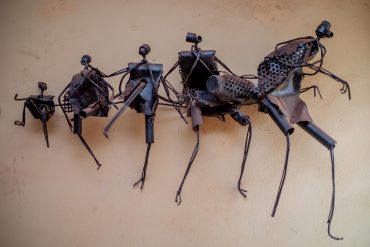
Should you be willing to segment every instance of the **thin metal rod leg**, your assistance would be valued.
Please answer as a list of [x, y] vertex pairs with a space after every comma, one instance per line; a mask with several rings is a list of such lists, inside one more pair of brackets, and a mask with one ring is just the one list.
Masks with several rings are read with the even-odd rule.
[[187, 120], [186, 120], [178, 106], [176, 105], [175, 104], [171, 97], [170, 98], [170, 94], [167, 83], [166, 83], [165, 79], [162, 79], [163, 83], [162, 83], [166, 94], [168, 99], [168, 102], [169, 100], [171, 104], [179, 114], [182, 119], [183, 119], [186, 124], [188, 123]]
[[140, 189], [143, 189], [145, 181], [146, 176], [146, 172], [147, 168], [149, 155], [151, 146], [152, 143], [148, 143], [146, 153], [144, 164], [142, 171], [142, 175], [140, 179], [132, 186], [135, 187], [140, 183], [141, 183]]
[[180, 205], [182, 201], [181, 198], [182, 186], [183, 188], [184, 183], [192, 165], [197, 155], [199, 148], [199, 126], [196, 126], [195, 129], [196, 134], [197, 138], [196, 144], [189, 162], [185, 173], [181, 183], [178, 189], [176, 194], [175, 201], [178, 205]]
[[336, 237], [331, 234], [331, 224], [334, 213], [335, 203], [335, 169], [334, 152], [334, 148], [331, 148], [330, 151], [331, 162], [332, 168], [332, 194], [331, 205], [329, 214], [327, 222], [328, 224], [328, 229], [327, 227], [328, 234], [332, 239], [339, 240], [343, 240], [343, 238], [341, 236], [340, 238]]
[[244, 149], [243, 162], [242, 160], [240, 176], [238, 182], [238, 189], [241, 194], [244, 198], [246, 198], [246, 194], [245, 194], [247, 191], [241, 188], [241, 182], [245, 168], [245, 165], [249, 150], [251, 140], [252, 136], [252, 128], [251, 123], [248, 119], [248, 127], [245, 144]]
[[95, 161], [98, 167], [97, 170], [100, 170], [98, 169], [102, 166], [101, 165], [97, 159], [89, 146], [82, 136], [81, 134], [77, 134], [83, 144], [88, 151], [91, 155]]
[[21, 122], [17, 120], [13, 123], [16, 125], [25, 127], [23, 126], [25, 126], [25, 116], [26, 104], [24, 104], [22, 116], [22, 122]]
[[286, 133], [286, 137], [287, 147], [286, 151], [285, 162], [283, 171], [280, 183], [278, 192], [276, 198], [271, 216], [274, 217], [275, 215], [282, 191], [284, 184], [286, 176], [288, 163], [290, 147], [290, 142], [289, 135], [290, 134]]
[[49, 147], [48, 131], [47, 127], [46, 118], [46, 114], [44, 110], [42, 110], [41, 114], [41, 118], [43, 129], [44, 136], [46, 143], [48, 149]]

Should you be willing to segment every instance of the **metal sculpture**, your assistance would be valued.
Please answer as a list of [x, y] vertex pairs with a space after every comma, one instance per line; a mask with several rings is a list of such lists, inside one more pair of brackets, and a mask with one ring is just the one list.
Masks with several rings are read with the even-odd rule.
[[[258, 68], [258, 86], [259, 107], [260, 111], [267, 113], [274, 121], [286, 137], [287, 147], [283, 172], [277, 196], [274, 205], [272, 213], [273, 218], [277, 208], [287, 172], [288, 161], [290, 148], [290, 142], [289, 137], [294, 131], [293, 125], [296, 124], [317, 140], [330, 151], [332, 170], [332, 193], [331, 206], [328, 218], [328, 235], [332, 238], [338, 240], [343, 239], [335, 237], [331, 234], [331, 223], [334, 212], [335, 198], [335, 176], [334, 150], [336, 141], [314, 123], [309, 113], [306, 105], [298, 95], [310, 89], [317, 90], [321, 97], [320, 92], [316, 86], [312, 86], [307, 88], [301, 88], [301, 82], [305, 76], [310, 76], [321, 73], [329, 76], [338, 82], [342, 84], [341, 93], [343, 94], [348, 93], [349, 100], [351, 99], [350, 88], [348, 83], [322, 67], [324, 58], [326, 54], [326, 49], [321, 42], [321, 38], [332, 38], [334, 33], [330, 31], [331, 25], [328, 21], [324, 21], [316, 28], [316, 37], [306, 37], [298, 38], [277, 44], [273, 52], [264, 58]], [[320, 58], [314, 62], [310, 62], [319, 52]], [[304, 68], [311, 69], [313, 72], [303, 72]]]
[[[244, 79], [250, 77], [248, 75], [242, 76], [236, 76], [216, 55], [214, 50], [201, 50], [198, 45], [202, 41], [202, 37], [193, 33], [186, 34], [186, 41], [193, 44], [190, 51], [181, 51], [178, 55], [178, 60], [175, 64], [165, 76], [164, 80], [168, 85], [172, 85], [165, 78], [178, 67], [182, 79], [183, 89], [182, 93], [172, 90], [177, 97], [177, 101], [170, 101], [178, 107], [185, 107], [188, 116], [191, 117], [193, 130], [196, 132], [196, 144], [190, 159], [184, 175], [176, 194], [175, 201], [179, 205], [181, 202], [181, 193], [185, 181], [198, 152], [200, 143], [199, 140], [199, 127], [203, 125], [203, 116], [220, 118], [219, 119], [225, 122], [225, 115], [229, 115], [242, 126], [248, 126], [240, 175], [238, 182], [238, 191], [246, 198], [245, 190], [241, 189], [241, 182], [249, 149], [252, 132], [252, 127], [248, 116], [247, 116], [239, 110], [242, 103], [248, 103], [244, 99], [235, 97], [242, 91], [247, 90], [252, 101], [257, 101], [257, 92], [254, 91], [255, 87], [253, 83]], [[219, 71], [218, 64], [226, 70], [227, 71]], [[167, 98], [171, 99], [168, 89], [167, 92]], [[221, 81], [222, 88], [216, 86]]]
[[[87, 150], [91, 155], [95, 161], [98, 169], [102, 166], [95, 156], [92, 150], [85, 140], [82, 135], [82, 120], [89, 117], [107, 117], [110, 109], [110, 105], [113, 104], [112, 99], [114, 92], [113, 87], [102, 78], [107, 76], [103, 73], [90, 65], [91, 57], [85, 54], [81, 59], [81, 65], [85, 66], [81, 72], [73, 76], [71, 81], [59, 95], [58, 100], [60, 106], [64, 114], [69, 127], [72, 133], [77, 134], [79, 138]], [[69, 114], [73, 114], [73, 118], [70, 120]], [[111, 91], [111, 96], [109, 95], [109, 91]]]
[[[349, 100], [351, 99], [350, 88], [348, 83], [322, 67], [324, 58], [326, 54], [326, 47], [319, 41], [323, 38], [332, 38], [334, 33], [330, 31], [331, 24], [324, 20], [316, 29], [316, 37], [302, 37], [277, 44], [274, 51], [265, 57], [258, 67], [258, 75], [237, 76], [224, 66], [228, 73], [221, 75], [217, 69], [216, 61], [223, 65], [215, 56], [215, 51], [201, 51], [196, 45], [201, 41], [201, 37], [191, 33], [187, 34], [187, 42], [194, 42], [191, 51], [179, 52], [179, 60], [170, 71], [171, 72], [180, 65], [180, 73], [183, 80], [184, 89], [182, 94], [177, 94], [180, 103], [187, 106], [188, 115], [192, 117], [194, 130], [197, 134], [197, 143], [182, 181], [176, 195], [176, 202], [181, 203], [181, 191], [185, 180], [199, 148], [199, 125], [202, 125], [202, 116], [216, 116], [223, 119], [223, 114], [229, 114], [241, 124], [249, 126], [242, 165], [241, 174], [238, 183], [239, 192], [245, 197], [245, 191], [240, 188], [245, 162], [249, 147], [251, 134], [251, 125], [248, 117], [242, 117], [241, 123], [234, 115], [233, 109], [238, 109], [241, 105], [258, 104], [260, 111], [268, 114], [278, 126], [286, 138], [287, 146], [283, 172], [278, 192], [272, 212], [272, 218], [275, 215], [286, 176], [290, 149], [290, 136], [294, 131], [293, 125], [296, 124], [330, 150], [332, 170], [332, 200], [328, 220], [328, 235], [332, 238], [338, 240], [343, 239], [335, 237], [331, 234], [331, 224], [334, 212], [335, 194], [334, 150], [336, 141], [317, 126], [313, 122], [306, 105], [298, 95], [313, 88], [315, 97], [317, 93], [321, 96], [318, 86], [302, 88], [301, 83], [305, 76], [310, 76], [320, 73], [327, 75], [343, 85], [341, 89], [342, 94], [348, 93]], [[314, 62], [310, 62], [319, 52], [320, 58]], [[257, 85], [253, 84], [249, 79], [258, 79]], [[311, 69], [313, 72], [303, 72], [304, 68]], [[242, 115], [239, 110], [237, 116]]]
[[[137, 113], [142, 113], [145, 118], [146, 139], [147, 147], [143, 169], [141, 178], [133, 185], [134, 187], [141, 183], [140, 189], [143, 189], [145, 181], [150, 149], [153, 142], [154, 144], [154, 120], [156, 111], [158, 104], [158, 89], [162, 80], [163, 66], [162, 64], [154, 64], [147, 61], [146, 56], [151, 50], [149, 45], [143, 44], [139, 49], [139, 53], [142, 57], [142, 60], [138, 63], [129, 63], [127, 67], [121, 70], [123, 74], [119, 84], [119, 93], [113, 98], [119, 98], [123, 100], [116, 102], [116, 104], [123, 103], [122, 106], [108, 124], [104, 129], [103, 133], [108, 139], [108, 132], [116, 121], [124, 112], [128, 107], [135, 109]], [[124, 92], [122, 89], [123, 79], [129, 74], [130, 76], [125, 86]]]
[[[278, 43], [273, 52], [266, 56], [258, 67], [257, 76], [248, 74], [237, 77], [217, 56], [215, 50], [201, 50], [198, 45], [202, 40], [202, 36], [191, 33], [186, 34], [186, 41], [192, 43], [191, 50], [178, 52], [178, 60], [163, 78], [163, 64], [153, 64], [148, 62], [146, 57], [150, 51], [149, 45], [145, 44], [138, 49], [142, 59], [139, 63], [129, 63], [127, 67], [108, 75], [90, 65], [91, 57], [86, 55], [81, 58], [81, 64], [85, 67], [81, 72], [73, 76], [72, 80], [58, 97], [59, 104], [55, 105], [53, 101], [54, 96], [44, 94], [47, 84], [39, 81], [40, 95], [32, 95], [27, 98], [19, 98], [15, 94], [14, 100], [24, 101], [22, 121], [15, 121], [16, 125], [25, 126], [25, 108], [29, 110], [35, 119], [41, 119], [46, 143], [49, 148], [48, 132], [46, 122], [53, 116], [56, 106], [60, 106], [72, 133], [77, 134], [83, 144], [94, 159], [99, 169], [101, 165], [82, 136], [82, 119], [89, 117], [107, 117], [112, 105], [117, 108], [116, 104], [124, 104], [104, 129], [103, 134], [107, 137], [110, 129], [125, 110], [129, 107], [144, 115], [145, 121], [147, 150], [141, 177], [134, 185], [143, 189], [151, 146], [154, 141], [154, 120], [158, 105], [173, 106], [187, 124], [181, 108], [191, 117], [193, 130], [196, 134], [196, 144], [177, 192], [175, 199], [178, 205], [182, 202], [181, 193], [186, 179], [199, 150], [200, 142], [199, 127], [203, 125], [203, 117], [216, 117], [224, 122], [227, 114], [242, 126], [248, 126], [237, 189], [246, 198], [246, 190], [242, 189], [241, 185], [252, 136], [252, 126], [249, 117], [239, 110], [242, 105], [258, 104], [259, 111], [269, 114], [286, 138], [286, 151], [283, 172], [271, 216], [275, 215], [286, 177], [290, 150], [290, 136], [294, 131], [295, 123], [329, 150], [330, 154], [332, 174], [332, 195], [327, 230], [330, 237], [337, 240], [344, 239], [332, 236], [331, 227], [335, 203], [335, 173], [334, 150], [336, 141], [314, 123], [306, 105], [299, 95], [311, 89], [321, 97], [318, 86], [301, 87], [303, 78], [321, 73], [329, 76], [342, 85], [341, 92], [351, 98], [349, 83], [323, 68], [323, 62], [327, 51], [320, 39], [333, 37], [330, 23], [324, 20], [316, 29], [316, 37], [309, 36]], [[180, 94], [166, 78], [178, 67], [182, 79], [183, 89]], [[116, 96], [113, 87], [104, 78], [122, 75]], [[159, 95], [158, 90], [161, 82], [167, 97]], [[123, 91], [122, 86], [124, 79], [128, 74], [130, 75]], [[319, 54], [319, 60], [312, 61]], [[258, 80], [256, 85], [250, 80]], [[220, 65], [225, 71], [218, 70]], [[176, 101], [170, 96], [175, 95]]]
[[49, 142], [47, 125], [47, 121], [54, 115], [55, 109], [55, 105], [53, 100], [54, 96], [50, 95], [44, 95], [44, 93], [47, 89], [47, 84], [43, 82], [39, 82], [38, 87], [41, 91], [41, 95], [31, 95], [27, 98], [18, 98], [18, 94], [15, 94], [14, 99], [17, 101], [25, 101], [24, 104], [22, 116], [22, 121], [15, 121], [14, 124], [20, 126], [24, 127], [26, 123], [26, 107], [35, 119], [39, 119], [42, 123], [44, 136], [46, 144], [49, 149]]
[[[313, 88], [315, 97], [317, 92], [321, 96], [318, 86], [313, 86], [302, 88], [301, 85], [304, 76], [310, 76], [320, 73], [327, 75], [342, 84], [341, 90], [342, 94], [348, 93], [349, 100], [351, 99], [350, 88], [347, 82], [322, 67], [324, 58], [326, 54], [326, 49], [320, 41], [323, 38], [330, 38], [334, 36], [330, 30], [331, 24], [324, 20], [316, 29], [316, 37], [309, 36], [291, 40], [277, 44], [274, 51], [265, 57], [258, 67], [258, 83], [255, 87], [245, 88], [232, 96], [231, 95], [229, 100], [236, 99], [240, 102], [251, 104], [258, 103], [260, 111], [268, 114], [274, 121], [285, 136], [287, 145], [284, 167], [279, 188], [271, 216], [274, 218], [279, 201], [286, 176], [290, 149], [290, 136], [294, 131], [293, 125], [296, 124], [317, 140], [330, 151], [332, 170], [332, 195], [331, 206], [328, 218], [328, 235], [332, 238], [338, 240], [342, 239], [333, 236], [330, 231], [334, 208], [335, 201], [334, 156], [335, 140], [317, 126], [313, 122], [306, 105], [298, 95]], [[213, 83], [211, 79], [207, 83], [208, 89], [216, 94], [227, 84], [221, 82], [224, 80], [221, 76], [216, 76]], [[313, 62], [309, 62], [319, 53], [321, 58]], [[313, 70], [312, 72], [303, 72], [304, 67]], [[232, 83], [228, 88], [237, 87], [237, 83]], [[257, 94], [257, 100], [255, 101], [255, 94]]]

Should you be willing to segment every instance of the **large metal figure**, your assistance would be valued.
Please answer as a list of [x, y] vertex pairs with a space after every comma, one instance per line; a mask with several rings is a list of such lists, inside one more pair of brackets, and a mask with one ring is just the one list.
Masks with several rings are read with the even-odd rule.
[[[330, 229], [334, 210], [335, 197], [334, 162], [334, 150], [336, 141], [316, 125], [313, 122], [306, 105], [299, 96], [300, 93], [312, 88], [316, 91], [318, 87], [301, 88], [301, 83], [304, 76], [313, 75], [318, 73], [322, 73], [329, 76], [342, 84], [341, 93], [348, 93], [349, 99], [351, 98], [349, 84], [322, 67], [323, 61], [326, 54], [326, 49], [320, 42], [322, 38], [330, 38], [334, 36], [330, 30], [331, 24], [324, 20], [316, 29], [316, 37], [304, 37], [295, 39], [280, 43], [276, 46], [274, 52], [265, 57], [264, 61], [258, 66], [258, 81], [259, 105], [261, 111], [268, 113], [286, 137], [287, 144], [287, 148], [283, 172], [278, 192], [272, 213], [274, 217], [277, 208], [286, 175], [289, 155], [290, 145], [289, 137], [294, 131], [293, 124], [297, 124], [317, 140], [324, 146], [329, 149], [330, 153], [332, 168], [332, 201], [327, 223], [328, 223], [328, 235], [332, 238], [338, 240], [343, 239], [332, 236]], [[311, 62], [318, 53], [320, 53], [320, 57], [317, 61]], [[307, 68], [313, 70], [312, 72], [304, 72], [302, 68]]]
[[[336, 141], [316, 125], [313, 122], [306, 105], [298, 95], [312, 87], [315, 91], [319, 89], [315, 86], [301, 89], [301, 83], [304, 76], [310, 76], [318, 73], [322, 73], [329, 76], [342, 84], [341, 93], [348, 93], [349, 99], [351, 99], [349, 84], [322, 67], [324, 58], [326, 54], [326, 49], [320, 42], [322, 38], [332, 38], [334, 33], [330, 31], [331, 24], [325, 20], [316, 28], [316, 37], [304, 37], [291, 40], [277, 44], [274, 51], [265, 58], [258, 68], [258, 81], [259, 105], [261, 111], [268, 113], [286, 137], [287, 144], [287, 148], [283, 172], [278, 192], [272, 213], [274, 217], [277, 208], [286, 175], [289, 155], [290, 145], [289, 137], [294, 131], [293, 124], [296, 124], [317, 140], [324, 146], [329, 149], [330, 153], [332, 168], [332, 199], [330, 211], [328, 219], [328, 235], [332, 238], [338, 240], [342, 239], [333, 236], [330, 231], [331, 223], [334, 211], [335, 195], [334, 168], [334, 150]], [[320, 57], [317, 61], [311, 62], [318, 53], [320, 53]], [[312, 70], [312, 72], [304, 72], [302, 68], [307, 68]]]

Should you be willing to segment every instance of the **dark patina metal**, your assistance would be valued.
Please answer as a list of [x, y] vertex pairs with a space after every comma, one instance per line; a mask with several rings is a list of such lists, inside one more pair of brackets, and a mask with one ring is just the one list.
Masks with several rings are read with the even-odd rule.
[[[119, 98], [123, 100], [115, 104], [122, 103], [124, 104], [104, 129], [103, 134], [108, 138], [108, 132], [116, 121], [128, 107], [135, 109], [137, 113], [142, 113], [145, 118], [146, 137], [147, 149], [141, 178], [133, 185], [135, 186], [141, 183], [141, 189], [143, 189], [146, 176], [146, 173], [151, 145], [154, 141], [154, 120], [156, 111], [158, 104], [158, 89], [162, 80], [163, 66], [162, 64], [154, 64], [150, 63], [146, 60], [146, 56], [151, 50], [149, 45], [143, 44], [139, 49], [139, 54], [144, 58], [138, 63], [129, 63], [127, 68], [122, 69], [123, 73], [119, 86], [119, 93], [113, 98]], [[129, 74], [130, 75], [125, 87], [124, 91], [121, 90], [124, 77]]]
[[[258, 101], [260, 111], [268, 113], [286, 137], [287, 148], [283, 172], [278, 192], [272, 213], [273, 217], [276, 211], [286, 176], [289, 156], [290, 144], [289, 136], [293, 133], [294, 129], [293, 125], [296, 124], [317, 140], [330, 151], [332, 170], [332, 178], [333, 186], [331, 207], [328, 219], [328, 235], [332, 238], [338, 240], [342, 239], [333, 236], [330, 231], [331, 223], [334, 211], [335, 193], [334, 172], [334, 149], [336, 141], [316, 125], [314, 124], [307, 107], [303, 100], [299, 97], [300, 93], [313, 89], [316, 96], [316, 90], [321, 95], [317, 86], [312, 86], [305, 88], [301, 88], [301, 83], [304, 77], [322, 73], [329, 76], [342, 84], [341, 90], [342, 94], [347, 93], [350, 100], [351, 98], [350, 89], [347, 82], [341, 79], [322, 67], [324, 58], [326, 54], [326, 48], [321, 44], [320, 39], [333, 37], [333, 33], [330, 30], [331, 24], [324, 20], [316, 29], [317, 38], [311, 37], [304, 37], [291, 40], [277, 44], [274, 51], [265, 57], [258, 67]], [[320, 57], [317, 61], [311, 62], [318, 53]], [[313, 72], [304, 72], [304, 69], [309, 69]]]
[[[95, 161], [99, 169], [101, 165], [99, 161], [98, 161], [90, 147], [82, 136], [82, 120], [89, 117], [107, 117], [112, 103], [112, 97], [114, 93], [113, 87], [102, 78], [106, 75], [90, 65], [91, 57], [85, 54], [81, 59], [81, 64], [84, 68], [81, 72], [73, 76], [71, 81], [58, 97], [59, 104], [63, 112], [72, 133], [77, 134], [83, 144]], [[72, 115], [72, 120], [68, 115]], [[109, 95], [109, 91], [111, 91], [111, 96]]]
[[[241, 189], [241, 181], [243, 174], [250, 143], [252, 129], [249, 117], [239, 110], [242, 104], [257, 102], [258, 96], [253, 83], [243, 77], [236, 76], [216, 55], [216, 51], [212, 50], [202, 50], [197, 46], [202, 39], [202, 37], [193, 33], [188, 33], [186, 37], [187, 42], [193, 43], [190, 51], [182, 51], [178, 53], [178, 61], [167, 74], [164, 78], [169, 85], [166, 78], [175, 68], [179, 67], [179, 71], [182, 79], [183, 89], [182, 93], [173, 90], [173, 93], [178, 97], [177, 105], [185, 108], [188, 117], [191, 117], [193, 130], [196, 132], [196, 144], [181, 183], [177, 191], [175, 200], [179, 205], [181, 202], [181, 192], [186, 178], [194, 161], [199, 149], [199, 127], [203, 125], [203, 116], [215, 117], [225, 122], [225, 115], [229, 115], [237, 122], [243, 126], [248, 126], [240, 177], [238, 183], [238, 191], [246, 198], [245, 190]], [[227, 71], [222, 73], [218, 68], [220, 66]], [[246, 100], [244, 95], [248, 95], [251, 99]], [[170, 100], [170, 94], [166, 94]]]
[[47, 147], [49, 147], [48, 131], [47, 126], [47, 121], [54, 115], [55, 109], [55, 105], [53, 100], [54, 96], [50, 95], [44, 95], [44, 93], [47, 89], [47, 84], [43, 82], [39, 82], [38, 87], [41, 91], [41, 95], [32, 95], [27, 98], [18, 98], [18, 94], [15, 94], [14, 100], [19, 101], [25, 101], [24, 104], [22, 116], [22, 121], [18, 121], [18, 120], [13, 123], [16, 125], [23, 126], [24, 128], [26, 121], [26, 114], [25, 109], [27, 108], [35, 119], [39, 119], [42, 123], [44, 135]]

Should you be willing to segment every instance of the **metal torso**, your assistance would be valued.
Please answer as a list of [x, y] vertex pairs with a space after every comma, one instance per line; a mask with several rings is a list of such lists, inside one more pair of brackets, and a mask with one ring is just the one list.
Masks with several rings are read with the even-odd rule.
[[[227, 102], [224, 102], [218, 99], [214, 94], [210, 93], [207, 89], [206, 83], [209, 78], [214, 75], [219, 75], [217, 64], [215, 57], [215, 50], [195, 50], [193, 51], [185, 51], [179, 52], [179, 60], [180, 72], [184, 86], [184, 94], [186, 94], [190, 104], [195, 105], [200, 108], [201, 114], [204, 116], [212, 116], [217, 117], [223, 120], [225, 114], [229, 114], [235, 111], [235, 106]], [[188, 114], [194, 116], [189, 109]], [[200, 59], [196, 59], [198, 55]]]
[[302, 38], [287, 43], [279, 47], [276, 51], [271, 53], [264, 58], [264, 61], [261, 62], [258, 68], [258, 74], [259, 80], [257, 85], [259, 97], [263, 97], [269, 93], [287, 80], [289, 74], [294, 68], [302, 66], [314, 57], [318, 51], [317, 43], [314, 38]]
[[83, 71], [73, 76], [71, 81], [69, 85], [69, 92], [68, 97], [72, 106], [74, 114], [80, 114], [82, 110], [86, 109], [93, 104], [98, 103], [101, 105], [100, 109], [95, 113], [91, 116], [108, 117], [109, 105], [109, 94], [107, 85], [104, 83], [102, 78], [93, 70], [89, 70], [87, 71]]
[[129, 63], [128, 67], [130, 71], [130, 76], [129, 80], [126, 84], [124, 92], [123, 92], [125, 101], [127, 99], [132, 91], [141, 81], [145, 81], [145, 86], [143, 90], [139, 94], [140, 97], [136, 97], [134, 101], [129, 106], [134, 109], [139, 113], [143, 113], [146, 115], [150, 115], [154, 114], [156, 103], [158, 100], [157, 94], [160, 82], [161, 77], [163, 72], [163, 64], [155, 64], [147, 63], [135, 68], [137, 65], [137, 63]]
[[54, 115], [55, 109], [55, 105], [53, 100], [54, 96], [46, 95], [31, 95], [25, 102], [25, 106], [28, 108], [32, 115], [35, 119], [41, 119], [41, 113], [43, 110], [46, 114], [46, 121], [51, 117]]
[[[191, 51], [183, 51], [179, 52], [178, 60], [180, 68], [180, 73], [183, 81], [185, 85], [183, 86], [193, 89], [206, 90], [206, 82], [209, 77], [213, 75], [218, 75], [219, 73], [217, 67], [217, 63], [215, 59], [215, 55], [216, 51], [212, 50], [195, 50]], [[199, 60], [194, 68], [192, 68], [197, 59], [197, 55], [200, 56]]]

